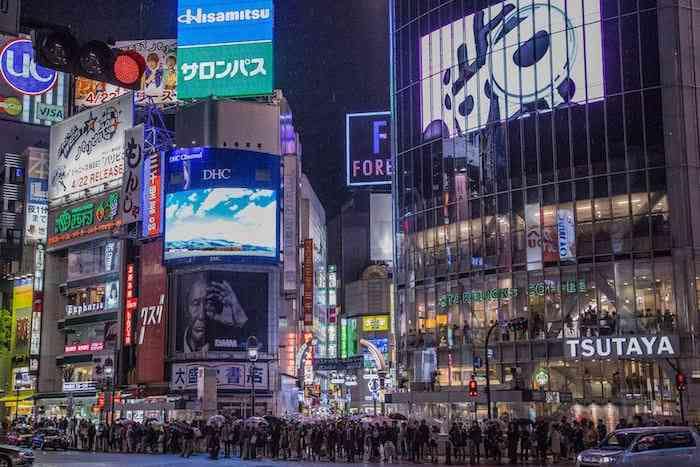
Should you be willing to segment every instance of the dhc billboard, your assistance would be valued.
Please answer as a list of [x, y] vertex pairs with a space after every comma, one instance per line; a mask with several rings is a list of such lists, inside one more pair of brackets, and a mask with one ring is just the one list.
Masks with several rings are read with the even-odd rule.
[[279, 263], [280, 183], [280, 156], [242, 150], [201, 148], [187, 148], [173, 151], [167, 155], [165, 193], [165, 227], [164, 262], [169, 265], [204, 263], [229, 263], [234, 262]]

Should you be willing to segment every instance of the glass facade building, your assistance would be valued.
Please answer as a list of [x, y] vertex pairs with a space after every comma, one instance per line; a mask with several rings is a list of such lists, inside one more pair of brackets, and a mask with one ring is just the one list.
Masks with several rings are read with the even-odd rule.
[[[682, 2], [641, 0], [397, 0], [392, 2], [392, 110], [394, 114], [397, 341], [400, 392], [392, 397], [393, 403], [408, 403], [435, 416], [460, 416], [474, 413], [474, 405], [463, 389], [474, 374], [482, 389], [488, 376], [498, 412], [519, 416], [566, 414], [613, 421], [636, 414], [679, 417], [675, 370], [683, 370], [691, 383], [687, 395], [700, 394], [700, 365], [695, 355], [700, 262], [696, 261], [700, 235], [696, 206], [700, 200], [696, 89], [693, 21], [700, 17]], [[594, 354], [600, 358], [574, 358], [566, 353], [567, 341], [598, 340], [616, 337], [667, 336], [675, 342], [672, 356], [624, 351], [621, 359], [603, 351]], [[464, 397], [436, 397], [445, 403], [421, 405], [421, 393], [436, 388], [463, 392]], [[490, 375], [477, 364], [486, 357], [485, 338], [495, 323], [489, 342]], [[523, 317], [528, 323], [518, 330], [504, 324]], [[686, 399], [684, 409], [691, 417], [698, 408]]]

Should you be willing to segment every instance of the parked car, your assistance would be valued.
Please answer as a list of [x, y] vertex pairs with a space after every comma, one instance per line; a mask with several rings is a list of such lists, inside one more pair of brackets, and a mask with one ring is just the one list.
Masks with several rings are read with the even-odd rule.
[[7, 434], [7, 444], [18, 446], [30, 447], [33, 434], [31, 427], [27, 426], [20, 425], [11, 431]]
[[0, 444], [0, 466], [16, 467], [27, 467], [33, 465], [35, 458], [32, 450], [4, 444]]
[[69, 445], [68, 437], [60, 430], [53, 428], [44, 428], [36, 431], [32, 439], [32, 447], [36, 449], [55, 449], [53, 450], [59, 449], [66, 450]]
[[694, 428], [688, 427], [643, 427], [617, 430], [609, 434], [597, 447], [583, 451], [577, 458], [577, 467], [598, 467], [602, 465], [620, 464], [638, 467], [656, 467], [662, 465], [676, 467], [695, 467], [700, 466], [700, 436]]

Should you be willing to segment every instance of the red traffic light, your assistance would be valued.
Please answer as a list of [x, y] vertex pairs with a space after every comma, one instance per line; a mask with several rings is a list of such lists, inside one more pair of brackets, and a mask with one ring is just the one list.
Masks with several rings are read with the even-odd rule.
[[475, 379], [474, 375], [472, 375], [470, 380], [468, 384], [468, 395], [471, 397], [478, 397], [478, 387], [477, 382]]
[[685, 391], [687, 388], [687, 381], [686, 376], [683, 372], [678, 372], [676, 375], [676, 387], [679, 392], [681, 391]]
[[145, 61], [141, 55], [134, 51], [126, 51], [120, 50], [116, 51], [113, 69], [114, 76], [117, 82], [121, 83], [121, 87], [130, 88], [135, 86], [140, 88], [140, 81], [146, 66]]

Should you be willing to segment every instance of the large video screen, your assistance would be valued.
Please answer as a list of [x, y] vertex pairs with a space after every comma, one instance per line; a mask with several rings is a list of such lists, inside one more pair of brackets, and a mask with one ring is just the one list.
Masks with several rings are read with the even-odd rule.
[[547, 111], [559, 107], [600, 100], [604, 95], [600, 1], [544, 0], [508, 0], [467, 15], [421, 37], [420, 46], [420, 61], [422, 116], [422, 127], [427, 139], [438, 136], [451, 137], [478, 130], [491, 123], [517, 118], [535, 111]]
[[176, 352], [191, 353], [205, 351], [244, 351], [248, 337], [255, 336], [260, 344], [260, 351], [267, 351], [267, 339], [269, 303], [268, 292], [269, 288], [268, 273], [223, 271], [221, 270], [181, 274], [177, 278], [177, 315]]
[[277, 262], [279, 254], [279, 208], [278, 203], [280, 168], [279, 157], [244, 151], [216, 149], [190, 149], [173, 153], [169, 158], [165, 206], [165, 233], [164, 260], [166, 264], [191, 263], [252, 262]]

